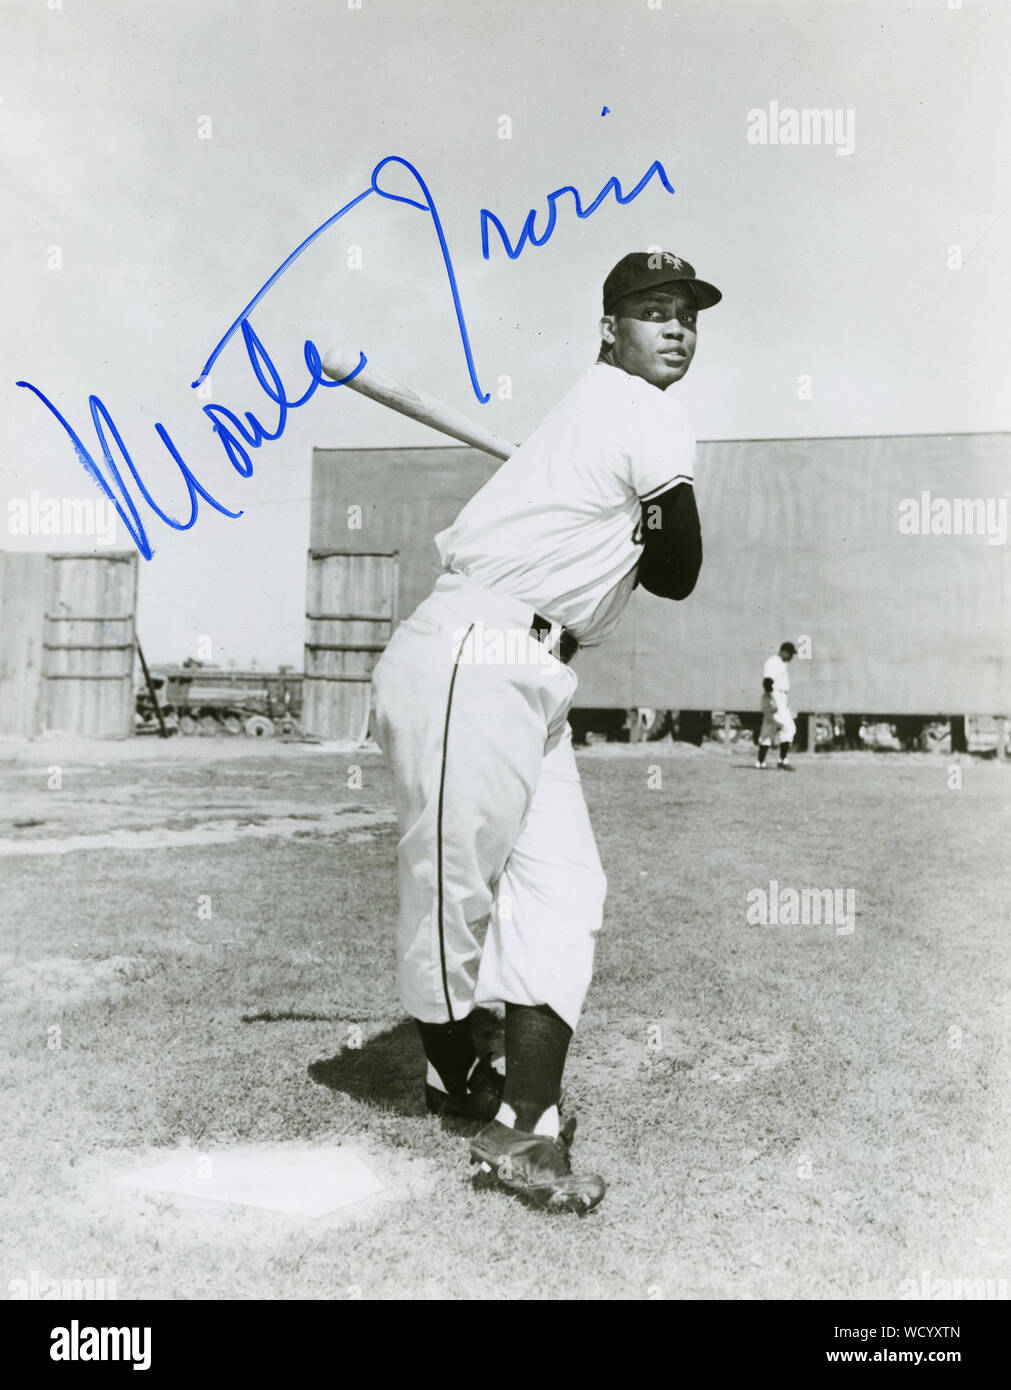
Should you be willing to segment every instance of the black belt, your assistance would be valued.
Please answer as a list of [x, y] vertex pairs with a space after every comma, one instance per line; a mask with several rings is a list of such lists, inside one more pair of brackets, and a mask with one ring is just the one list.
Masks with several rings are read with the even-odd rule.
[[[556, 654], [558, 660], [565, 664], [569, 664], [579, 649], [579, 642], [569, 630], [562, 627]], [[550, 620], [535, 612], [533, 618], [530, 630], [531, 635], [539, 642], [544, 643], [549, 640], [552, 626]]]

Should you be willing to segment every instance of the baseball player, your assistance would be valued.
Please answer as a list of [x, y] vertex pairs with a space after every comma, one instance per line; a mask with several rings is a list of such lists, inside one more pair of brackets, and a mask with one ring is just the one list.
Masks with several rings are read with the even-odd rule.
[[777, 722], [779, 726], [779, 769], [791, 772], [795, 770], [788, 757], [791, 743], [795, 737], [796, 731], [795, 720], [789, 705], [790, 684], [788, 666], [796, 654], [796, 646], [787, 640], [781, 644], [777, 654], [770, 656], [764, 663], [763, 678], [771, 678], [773, 682], [773, 695], [777, 708]]
[[755, 769], [766, 770], [766, 756], [770, 747], [780, 742], [780, 732], [786, 717], [779, 714], [774, 693], [774, 683], [772, 677], [766, 676], [763, 680], [763, 693], [761, 699], [761, 709], [762, 719], [758, 739], [758, 750], [755, 765]]
[[[573, 1118], [562, 1125], [558, 1107], [566, 1055], [591, 980], [595, 935], [601, 925], [606, 886], [584, 799], [566, 718], [578, 683], [570, 662], [580, 646], [596, 646], [614, 629], [635, 585], [675, 601], [692, 593], [703, 552], [694, 493], [695, 440], [673, 387], [687, 374], [696, 349], [698, 311], [718, 303], [722, 294], [670, 253], [632, 253], [621, 260], [604, 281], [600, 354], [530, 437], [434, 540], [444, 567], [431, 595], [398, 628], [373, 673], [377, 738], [392, 764], [399, 825], [398, 971], [402, 1003], [417, 1022], [428, 1063], [426, 1098], [430, 1111], [485, 1121], [470, 1151], [503, 1188], [540, 1207], [586, 1212], [600, 1201], [606, 1188], [600, 1176], [571, 1171]], [[505, 1076], [476, 1055], [469, 1019], [476, 1003], [505, 1005]]]

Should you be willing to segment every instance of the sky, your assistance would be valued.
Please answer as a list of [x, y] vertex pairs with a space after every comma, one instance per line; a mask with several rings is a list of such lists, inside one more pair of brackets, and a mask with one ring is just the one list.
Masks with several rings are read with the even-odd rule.
[[[296, 258], [249, 314], [258, 339], [296, 400], [310, 385], [302, 348], [364, 350], [374, 364], [448, 402], [505, 437], [522, 440], [597, 354], [600, 286], [610, 267], [630, 250], [672, 250], [719, 286], [725, 298], [701, 317], [700, 343], [689, 377], [678, 387], [700, 440], [1005, 431], [1011, 418], [1011, 374], [1008, 372], [1010, 7], [971, 0], [7, 0], [0, 19], [3, 326], [0, 499], [8, 549], [98, 549], [93, 537], [20, 534], [34, 494], [36, 518], [46, 502], [101, 497], [44, 395], [101, 461], [88, 397], [96, 396], [115, 424], [143, 484], [165, 513], [190, 517], [190, 498], [159, 424], [199, 484], [234, 520], [201, 499], [192, 528], [172, 530], [142, 498], [117, 451], [154, 555], [140, 561], [138, 632], [152, 662], [178, 661], [209, 649], [213, 661], [301, 667], [312, 448], [441, 444], [427, 429], [344, 389], [322, 390], [289, 414], [282, 435], [251, 452], [252, 476], [240, 476], [202, 407], [215, 403], [276, 433], [278, 411], [257, 381], [239, 332], [223, 347], [200, 394], [192, 388], [205, 360], [266, 281], [317, 227], [370, 186], [374, 170], [388, 156], [408, 161], [424, 180], [438, 211], [470, 340], [481, 403], [473, 389], [435, 223], [429, 212], [371, 193]], [[493, 230], [486, 260], [481, 245], [481, 209], [495, 213], [515, 241], [532, 209], [542, 236], [549, 193], [573, 185], [589, 205], [613, 176], [627, 193], [660, 160], [674, 194], [653, 178], [632, 202], [608, 196], [583, 220], [563, 194], [551, 238], [510, 260]], [[831, 142], [788, 143], [790, 112], [832, 110]], [[415, 177], [396, 165], [376, 176], [386, 193], [419, 198]], [[131, 548], [127, 527], [117, 521], [115, 548]]]

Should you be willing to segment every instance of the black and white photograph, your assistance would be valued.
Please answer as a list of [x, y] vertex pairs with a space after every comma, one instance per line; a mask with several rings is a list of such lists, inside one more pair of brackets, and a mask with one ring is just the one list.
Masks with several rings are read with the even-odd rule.
[[1011, 226], [1008, 222], [1011, 4], [970, 0], [6, 0], [0, 17], [4, 320], [0, 470], [0, 1046], [0, 1297], [32, 1314], [35, 1365], [94, 1362], [156, 1373], [185, 1352], [185, 1315], [233, 1305], [253, 1329], [323, 1302], [678, 1302], [682, 1338], [717, 1303], [730, 1356], [745, 1303], [821, 1319], [804, 1364], [970, 1362], [965, 1318], [1000, 1315], [1011, 1284], [1008, 871], [1011, 800]]

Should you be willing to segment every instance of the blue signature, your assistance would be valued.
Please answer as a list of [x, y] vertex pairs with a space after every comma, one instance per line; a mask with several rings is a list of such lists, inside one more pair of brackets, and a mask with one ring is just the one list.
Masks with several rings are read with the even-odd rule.
[[660, 162], [655, 160], [643, 177], [627, 195], [623, 195], [620, 181], [615, 177], [609, 179], [595, 200], [584, 210], [578, 190], [572, 186], [565, 186], [547, 195], [549, 212], [545, 230], [539, 238], [533, 231], [537, 211], [531, 210], [524, 222], [518, 242], [513, 246], [500, 220], [485, 208], [481, 210], [482, 257], [487, 260], [490, 256], [488, 235], [489, 223], [493, 224], [499, 234], [508, 257], [513, 261], [520, 256], [527, 241], [534, 246], [541, 246], [549, 240], [554, 231], [557, 217], [556, 202], [564, 194], [572, 193], [574, 199], [576, 216], [581, 219], [589, 218], [612, 189], [619, 205], [626, 205], [640, 194], [655, 174], [668, 193], [675, 193]]
[[[373, 169], [369, 186], [306, 237], [255, 293], [213, 349], [191, 387], [199, 388], [229, 341], [240, 332], [257, 385], [278, 410], [276, 424], [270, 429], [248, 410], [243, 420], [222, 404], [212, 403], [202, 408], [232, 467], [245, 479], [253, 474], [251, 451], [282, 437], [290, 411], [306, 405], [319, 387], [332, 388], [347, 384], [362, 371], [368, 361], [363, 351], [354, 370], [339, 381], [324, 378], [320, 352], [312, 340], [305, 340], [303, 352], [309, 383], [298, 398], [290, 398], [272, 358], [249, 322], [249, 315], [294, 261], [322, 234], [371, 195], [409, 206], [430, 215], [446, 272], [471, 385], [480, 404], [491, 398], [481, 389], [455, 271], [442, 222], [428, 186], [416, 167], [399, 156], [386, 156]], [[149, 561], [155, 553], [135, 501], [114, 455], [113, 444], [143, 501], [169, 527], [180, 532], [191, 528], [198, 518], [199, 500], [230, 519], [242, 516], [212, 496], [185, 463], [163, 423], [157, 422], [153, 428], [184, 479], [189, 498], [189, 515], [182, 519], [173, 517], [156, 503], [136, 466], [107, 407], [96, 394], [87, 399], [107, 478], [101, 465], [57, 407], [38, 387], [25, 380], [15, 384], [31, 391], [46, 406], [66, 432], [83, 467], [115, 507], [141, 555]], [[518, 258], [527, 242], [540, 247], [550, 239], [557, 221], [556, 201], [564, 194], [573, 194], [576, 214], [581, 220], [591, 215], [613, 189], [617, 203], [624, 206], [638, 196], [655, 175], [669, 194], [675, 193], [659, 160], [654, 162], [636, 186], [625, 196], [616, 176], [609, 179], [595, 200], [584, 210], [578, 190], [568, 185], [548, 195], [548, 220], [541, 237], [534, 233], [535, 212], [531, 210], [514, 247], [500, 220], [487, 209], [480, 209], [483, 258], [489, 259], [488, 228], [495, 225], [510, 260]], [[379, 184], [379, 175], [390, 164], [399, 166], [414, 177], [418, 198], [394, 193]]]

